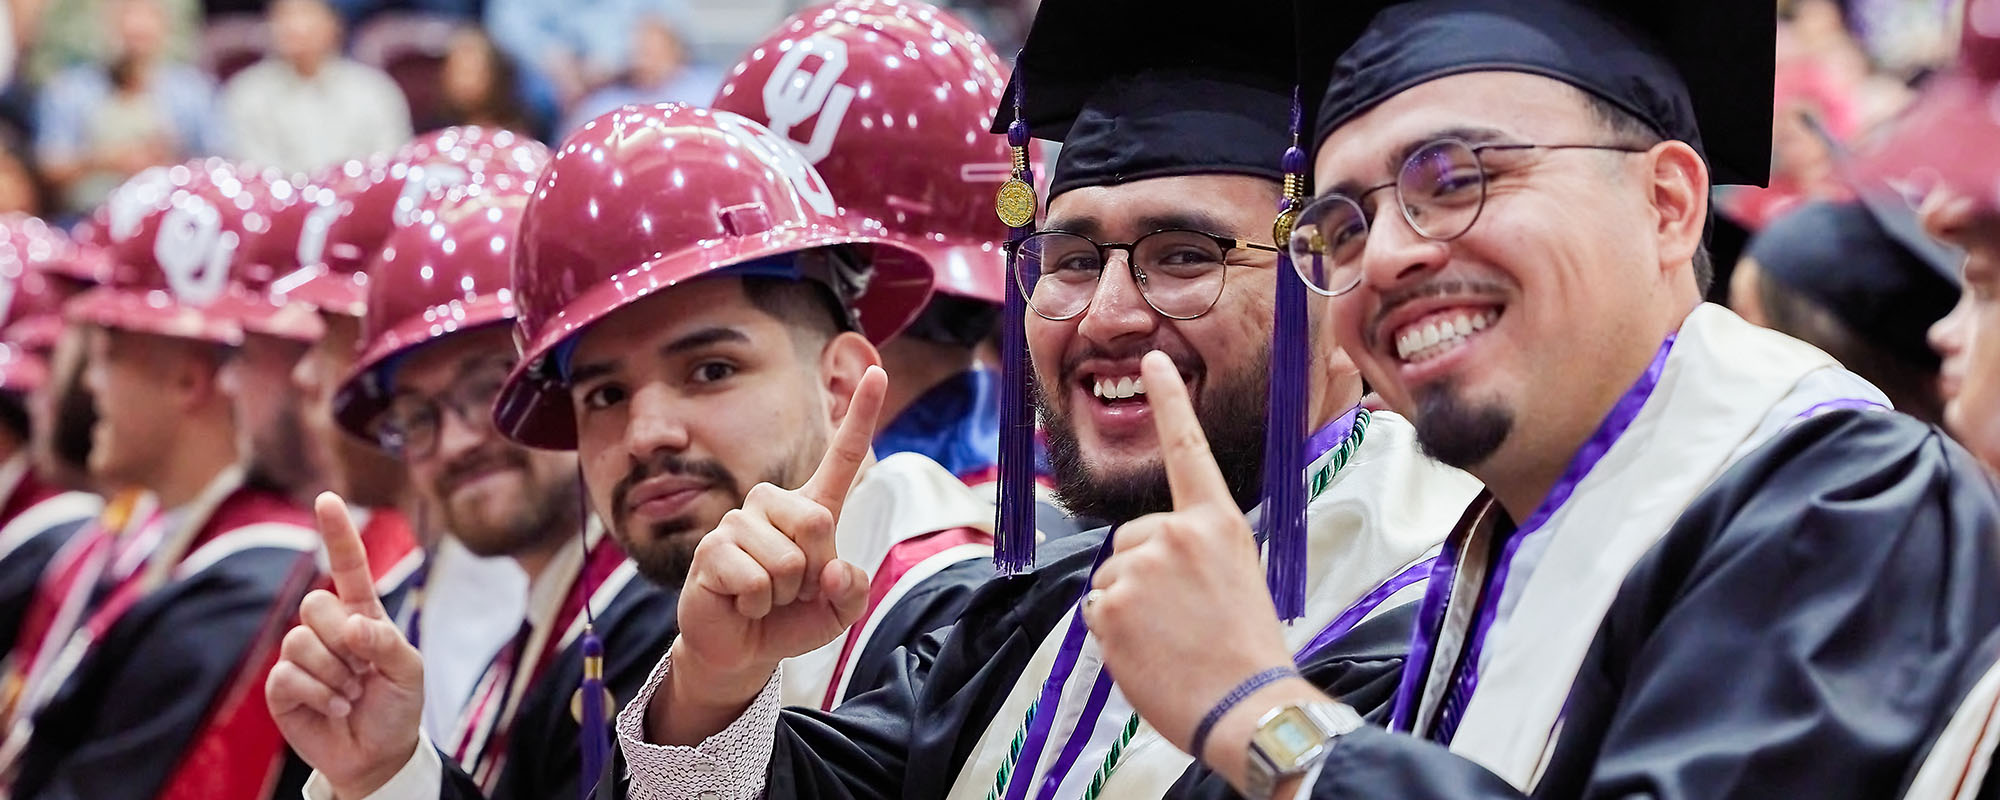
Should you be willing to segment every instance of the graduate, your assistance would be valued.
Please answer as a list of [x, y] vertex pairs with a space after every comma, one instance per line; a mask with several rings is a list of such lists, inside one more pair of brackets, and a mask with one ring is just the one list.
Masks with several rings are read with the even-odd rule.
[[[856, 490], [857, 546], [876, 554], [861, 581], [866, 619], [848, 636], [799, 661], [808, 697], [867, 689], [847, 677], [954, 618], [971, 584], [986, 579], [991, 506], [943, 468], [916, 455], [899, 455], [860, 468], [875, 419], [847, 404], [859, 383], [871, 381], [877, 405], [883, 387], [870, 341], [892, 337], [918, 310], [931, 289], [928, 270], [913, 254], [857, 229], [836, 213], [811, 167], [762, 127], [731, 113], [666, 105], [613, 111], [572, 136], [551, 164], [522, 214], [511, 295], [519, 305], [524, 360], [495, 381], [494, 426], [518, 445], [576, 452], [589, 504], [633, 561], [630, 571], [661, 587], [680, 587], [693, 552], [775, 495], [803, 482], [817, 463], [861, 451], [847, 473]], [[508, 770], [529, 775], [485, 793], [416, 734], [410, 689], [422, 675], [411, 648], [387, 634], [386, 619], [357, 580], [342, 595], [354, 613], [299, 651], [302, 682], [272, 689], [272, 704], [293, 707], [293, 740], [321, 772], [326, 797], [577, 797], [611, 773], [610, 715], [644, 680], [665, 642], [626, 635], [612, 610], [582, 628], [580, 670], [562, 669], [569, 682], [527, 698], [515, 723]], [[671, 627], [674, 614], [655, 608], [637, 619]], [[371, 667], [358, 675], [331, 653]], [[351, 706], [336, 688], [358, 681]], [[675, 174], [688, 187], [664, 192]]]
[[[1477, 487], [1464, 475], [1426, 461], [1399, 415], [1358, 410], [1361, 380], [1333, 343], [1325, 302], [1311, 302], [1270, 242], [1281, 201], [1298, 196], [1304, 154], [1294, 153], [1290, 8], [1254, 3], [1232, 17], [1231, 31], [1275, 46], [1214, 49], [1190, 64], [1186, 51], [1153, 47], [1199, 9], [1051, 2], [1042, 4], [1001, 115], [1018, 153], [1030, 131], [1064, 141], [1044, 219], [1036, 220], [1034, 198], [1001, 211], [1017, 225], [1007, 378], [1037, 387], [1064, 505], [1123, 524], [1034, 547], [1016, 526], [1032, 475], [1002, 432], [1001, 566], [1035, 568], [986, 586], [954, 628], [934, 634], [912, 651], [891, 683], [826, 715], [779, 709], [777, 689], [792, 678], [777, 660], [838, 630], [840, 562], [827, 562], [826, 540], [786, 529], [786, 541], [746, 538], [740, 547], [754, 559], [697, 556], [678, 639], [648, 705], [634, 703], [621, 714], [621, 735], [631, 758], [634, 798], [717, 797], [1227, 797], [1230, 786], [1177, 748], [1126, 699], [1127, 681], [1166, 680], [1237, 656], [1225, 645], [1143, 673], [1107, 667], [1102, 643], [1081, 622], [1093, 575], [1148, 539], [1154, 513], [1168, 511], [1174, 477], [1159, 455], [1189, 436], [1216, 441], [1212, 503], [1238, 526], [1231, 563], [1254, 571], [1257, 595], [1242, 602], [1297, 621], [1268, 631], [1288, 667], [1341, 694], [1388, 702], [1433, 550]], [[745, 599], [730, 586], [821, 584], [821, 597], [734, 613]], [[1258, 504], [1271, 552], [1269, 584], [1243, 510]], [[1179, 397], [1170, 433], [1153, 405], [1156, 390]], [[806, 568], [785, 567], [783, 542], [797, 540]], [[1160, 584], [1164, 592], [1198, 591], [1198, 581]], [[1191, 626], [1188, 631], [1228, 641], [1231, 632]], [[1173, 609], [1155, 620], [1180, 625]]]
[[[1488, 486], [1451, 537], [1426, 595], [1388, 730], [1321, 725], [1345, 699], [1293, 678], [1269, 684], [1229, 707], [1201, 755], [1248, 797], [1453, 798], [1646, 796], [1663, 798], [1888, 797], [1900, 792], [1932, 726], [1956, 700], [1951, 683], [2000, 616], [1995, 495], [1975, 461], [1936, 430], [1885, 408], [1882, 395], [1818, 351], [1701, 302], [1710, 181], [1757, 182], [1768, 165], [1772, 9], [1757, 4], [1583, 4], [1558, 0], [1426, 0], [1368, 8], [1304, 4], [1300, 35], [1337, 57], [1314, 124], [1316, 199], [1302, 212], [1290, 246], [1301, 277], [1333, 299], [1341, 342], [1389, 405], [1409, 413], [1426, 453], [1478, 475]], [[1283, 654], [1278, 649], [1200, 678], [1181, 664], [1199, 652], [1256, 652], [1276, 620], [1252, 611], [1251, 574], [1216, 575], [1200, 598], [1160, 591], [1221, 556], [1193, 480], [1195, 506], [1171, 523], [1186, 560], [1134, 559], [1088, 618], [1115, 672], [1153, 674], [1175, 664], [1182, 676], [1131, 692], [1136, 707], [1178, 743]], [[1144, 624], [1162, 608], [1178, 617], [1174, 627]]]
[[64, 305], [70, 323], [87, 327], [90, 352], [85, 377], [98, 411], [89, 464], [94, 481], [121, 490], [97, 522], [71, 538], [47, 571], [10, 665], [19, 689], [8, 698], [9, 729], [0, 750], [0, 780], [13, 798], [205, 798], [255, 800], [282, 786], [283, 743], [256, 694], [275, 659], [278, 639], [299, 598], [320, 576], [313, 556], [319, 545], [308, 515], [284, 496], [245, 484], [231, 386], [222, 373], [242, 340], [243, 308], [227, 300], [245, 296], [245, 282], [230, 269], [233, 249], [243, 236], [252, 174], [217, 160], [143, 172], [113, 194], [110, 233], [118, 264], [110, 280]]
[[[881, 221], [886, 235], [922, 253], [937, 277], [936, 291], [916, 321], [881, 350], [891, 389], [874, 445], [877, 456], [916, 451], [987, 493], [997, 493], [1000, 390], [998, 370], [977, 360], [979, 348], [995, 334], [1009, 288], [1002, 245], [1008, 228], [993, 214], [993, 193], [1009, 175], [1011, 156], [1004, 138], [986, 135], [1003, 89], [1002, 62], [984, 38], [950, 13], [919, 0], [837, 0], [801, 9], [750, 50], [714, 99], [713, 108], [735, 112], [769, 127], [811, 161], [845, 211]], [[1050, 502], [1040, 502], [1037, 529], [1045, 539], [1075, 532], [1077, 526]], [[879, 124], [885, 118], [917, 116], [921, 124]]]

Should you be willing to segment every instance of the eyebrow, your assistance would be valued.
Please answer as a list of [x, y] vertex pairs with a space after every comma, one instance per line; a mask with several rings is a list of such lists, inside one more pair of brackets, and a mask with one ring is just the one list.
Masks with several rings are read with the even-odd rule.
[[[1466, 126], [1455, 126], [1434, 130], [1406, 141], [1404, 145], [1384, 158], [1385, 171], [1394, 176], [1411, 156], [1424, 147], [1443, 139], [1459, 139], [1475, 146], [1513, 139], [1511, 135], [1494, 128]], [[1342, 195], [1354, 197], [1373, 188], [1350, 178], [1321, 191], [1312, 198], [1311, 203], [1332, 195]]]
[[[1145, 214], [1134, 220], [1135, 226], [1142, 234], [1167, 229], [1186, 229], [1224, 235], [1235, 236], [1239, 234], [1218, 217], [1199, 209], [1183, 209]], [[1052, 220], [1046, 230], [1074, 233], [1093, 239], [1100, 238], [1105, 227], [1096, 217], [1081, 217], [1073, 219]]]
[[[699, 329], [676, 338], [661, 347], [658, 353], [663, 359], [723, 343], [751, 344], [750, 336], [735, 328], [724, 326], [712, 326]], [[619, 362], [618, 358], [578, 364], [572, 367], [570, 385], [579, 385], [616, 373]]]

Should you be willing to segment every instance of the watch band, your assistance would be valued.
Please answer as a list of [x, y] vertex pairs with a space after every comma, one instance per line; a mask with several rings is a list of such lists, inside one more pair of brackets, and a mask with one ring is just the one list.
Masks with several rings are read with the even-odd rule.
[[[1298, 704], [1286, 704], [1273, 709], [1261, 717], [1250, 744], [1246, 774], [1246, 796], [1251, 800], [1269, 800], [1278, 782], [1286, 778], [1306, 773], [1326, 757], [1335, 738], [1360, 728], [1365, 723], [1352, 707], [1332, 700]], [[1264, 744], [1275, 739], [1294, 738], [1303, 735], [1318, 740], [1302, 751], [1276, 752]], [[1308, 730], [1290, 730], [1303, 722]]]

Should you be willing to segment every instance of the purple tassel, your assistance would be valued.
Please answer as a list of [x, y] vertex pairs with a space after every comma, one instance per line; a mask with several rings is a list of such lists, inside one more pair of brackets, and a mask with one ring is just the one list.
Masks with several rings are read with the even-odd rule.
[[581, 643], [585, 667], [578, 697], [582, 769], [579, 782], [581, 800], [590, 800], [595, 793], [597, 782], [604, 773], [610, 754], [608, 709], [605, 702], [607, 695], [603, 679], [604, 645], [592, 626], [586, 625]]
[[[1293, 271], [1287, 242], [1280, 241], [1275, 293], [1275, 309], [1267, 403], [1267, 420], [1258, 537], [1267, 543], [1267, 584], [1281, 620], [1291, 621], [1304, 615], [1308, 560], [1303, 469], [1302, 461], [1306, 437], [1306, 405], [1310, 394], [1305, 380], [1309, 368], [1306, 287]], [[1295, 89], [1292, 121], [1294, 145], [1283, 155], [1288, 187], [1295, 186], [1304, 168], [1305, 156], [1296, 143], [1302, 114]], [[1298, 200], [1290, 191], [1277, 210], [1293, 211]]]
[[[1031, 313], [1019, 289], [1005, 293], [1001, 354], [1002, 367], [998, 477], [999, 488], [994, 559], [996, 568], [1000, 575], [1012, 575], [1034, 568], [1037, 546], [1035, 496], [1036, 485], [1034, 444], [1036, 431], [1032, 364], [1025, 339], [1025, 315]], [[1008, 128], [1008, 142], [1020, 154], [1030, 142], [1026, 124], [1021, 118], [1021, 75], [1015, 73], [1015, 119]], [[1027, 225], [1009, 228], [1009, 242], [1017, 244], [1034, 230], [1032, 217]], [[1016, 248], [1009, 246], [1007, 260], [1008, 277], [1018, 285]], [[1033, 176], [1021, 158], [1021, 179], [1033, 186]]]

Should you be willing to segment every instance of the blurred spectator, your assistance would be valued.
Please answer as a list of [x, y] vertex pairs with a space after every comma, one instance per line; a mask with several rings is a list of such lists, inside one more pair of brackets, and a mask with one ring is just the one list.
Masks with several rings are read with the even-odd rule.
[[617, 81], [590, 94], [574, 105], [558, 133], [558, 139], [598, 116], [627, 104], [648, 104], [666, 102], [686, 102], [706, 106], [720, 89], [723, 77], [721, 71], [689, 64], [685, 45], [679, 33], [663, 15], [644, 13], [632, 28], [630, 65]]
[[341, 56], [343, 28], [339, 18], [325, 0], [272, 0], [268, 11], [272, 32], [274, 56], [244, 70], [229, 82], [222, 99], [236, 156], [296, 172], [306, 172], [350, 158], [391, 150], [412, 137], [408, 105], [395, 83], [385, 73]]
[[1910, 211], [1901, 232], [1881, 213], [1858, 201], [1814, 201], [1776, 219], [1751, 241], [1747, 252], [1731, 277], [1730, 305], [1747, 320], [1789, 334], [1823, 350], [1887, 394], [1897, 409], [1927, 422], [1941, 422], [1943, 402], [1938, 386], [1939, 358], [1926, 342], [1929, 328], [1950, 311], [1959, 294], [1955, 279], [1959, 258], [1923, 238]]
[[0, 89], [12, 85], [16, 62], [24, 37], [17, 38], [17, 27], [14, 23], [15, 5], [10, 2], [4, 9], [0, 9]]
[[0, 214], [23, 213], [39, 216], [46, 211], [45, 188], [25, 155], [25, 151], [9, 141], [4, 148], [0, 148]]
[[500, 52], [492, 40], [478, 27], [467, 25], [454, 33], [448, 45], [440, 76], [440, 94], [443, 106], [439, 117], [419, 126], [425, 130], [461, 125], [470, 125], [511, 130], [537, 139], [541, 133], [531, 121], [519, 94], [517, 70], [510, 58]]
[[58, 75], [41, 94], [35, 152], [44, 176], [57, 194], [60, 211], [79, 214], [101, 203], [112, 189], [146, 167], [177, 163], [219, 150], [215, 135], [214, 83], [193, 65], [169, 59], [165, 50], [169, 21], [161, 0], [107, 0], [104, 10], [111, 40], [119, 47], [107, 65], [75, 66]]
[[486, 0], [485, 24], [494, 41], [519, 64], [530, 103], [547, 112], [568, 108], [591, 89], [614, 80], [631, 66], [633, 27], [649, 15], [670, 15], [681, 11], [679, 0]]
[[397, 11], [433, 14], [476, 21], [479, 14], [479, 0], [328, 0], [349, 26], [356, 26], [375, 14], [388, 11]]
[[[116, 24], [107, 24], [106, 19], [118, 15], [120, 0], [10, 0], [18, 41], [33, 43], [22, 50], [21, 78], [37, 85], [47, 84], [72, 66], [109, 64], [126, 52], [124, 40]], [[200, 0], [157, 0], [162, 18], [158, 48], [160, 57], [171, 62], [186, 63], [193, 60], [203, 15]]]

